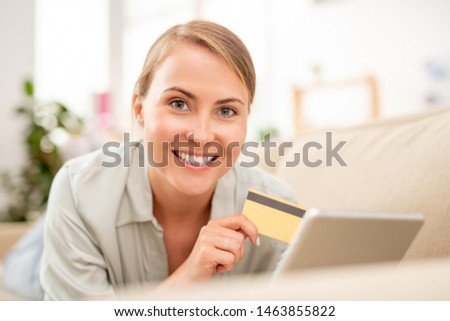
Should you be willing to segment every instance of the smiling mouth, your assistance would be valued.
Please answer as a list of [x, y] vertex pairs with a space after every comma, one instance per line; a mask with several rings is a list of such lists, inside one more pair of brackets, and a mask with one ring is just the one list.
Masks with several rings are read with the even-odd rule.
[[172, 150], [173, 154], [180, 159], [185, 162], [195, 167], [199, 167], [206, 166], [212, 163], [219, 158], [217, 157], [219, 156], [197, 156], [191, 155], [178, 151]]

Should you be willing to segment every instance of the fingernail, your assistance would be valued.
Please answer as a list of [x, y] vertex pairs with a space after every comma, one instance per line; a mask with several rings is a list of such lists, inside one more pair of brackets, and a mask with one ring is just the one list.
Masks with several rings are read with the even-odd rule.
[[259, 248], [260, 244], [260, 237], [258, 236], [256, 240], [256, 246], [258, 246]]

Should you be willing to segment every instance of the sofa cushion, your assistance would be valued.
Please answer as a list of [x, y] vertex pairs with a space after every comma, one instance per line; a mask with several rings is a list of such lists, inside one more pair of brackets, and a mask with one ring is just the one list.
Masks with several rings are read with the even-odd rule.
[[[295, 140], [294, 147], [285, 156], [279, 159], [276, 174], [290, 184], [298, 194], [299, 203], [307, 208], [316, 207], [322, 208], [414, 212], [423, 213], [426, 222], [406, 254], [404, 259], [450, 256], [450, 108], [432, 110], [412, 115], [383, 120], [379, 120], [356, 127], [331, 130], [332, 149], [341, 141], [347, 141], [338, 153], [347, 166], [341, 166], [334, 158], [330, 166], [326, 166], [326, 130], [320, 130], [307, 133]], [[302, 153], [303, 146], [309, 142], [318, 142], [325, 148], [309, 148], [308, 161], [323, 160], [322, 165], [315, 167], [308, 167], [303, 162], [293, 167], [286, 166], [287, 162], [293, 159], [293, 153]]]

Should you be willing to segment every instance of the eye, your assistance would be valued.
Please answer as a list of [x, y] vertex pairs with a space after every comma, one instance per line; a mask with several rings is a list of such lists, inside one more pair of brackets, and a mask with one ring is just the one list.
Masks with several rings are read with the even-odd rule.
[[224, 107], [219, 109], [219, 115], [226, 118], [234, 116], [236, 113], [234, 109], [228, 107]]
[[188, 109], [189, 108], [186, 102], [182, 100], [174, 100], [169, 103], [169, 104], [171, 107], [177, 110], [184, 111]]

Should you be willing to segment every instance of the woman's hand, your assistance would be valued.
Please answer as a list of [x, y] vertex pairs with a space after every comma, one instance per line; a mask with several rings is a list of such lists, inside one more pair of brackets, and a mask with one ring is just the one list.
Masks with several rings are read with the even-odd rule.
[[191, 253], [184, 263], [164, 282], [160, 285], [165, 285], [184, 284], [192, 282], [196, 282], [210, 279], [215, 273], [219, 273], [231, 271], [235, 264], [237, 263], [244, 257], [245, 251], [244, 241], [248, 236], [254, 245], [259, 245], [258, 232], [254, 224], [242, 214], [238, 214], [212, 220], [206, 225], [201, 230]]

